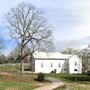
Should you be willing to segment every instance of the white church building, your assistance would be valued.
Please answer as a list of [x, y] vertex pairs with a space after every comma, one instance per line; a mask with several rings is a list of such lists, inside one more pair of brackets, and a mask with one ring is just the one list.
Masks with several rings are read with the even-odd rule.
[[48, 53], [42, 52], [37, 52], [35, 53], [34, 54], [34, 59], [32, 63], [31, 61], [31, 69], [32, 67], [36, 74], [37, 73], [41, 72], [44, 73], [50, 73], [55, 70], [57, 74], [58, 73], [65, 73], [74, 74], [78, 74], [82, 73], [82, 60], [78, 57], [76, 56], [78, 55], [64, 54], [57, 52]]

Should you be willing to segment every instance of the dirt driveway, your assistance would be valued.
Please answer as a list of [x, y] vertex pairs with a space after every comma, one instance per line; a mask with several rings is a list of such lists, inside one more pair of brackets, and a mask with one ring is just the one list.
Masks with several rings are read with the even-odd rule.
[[53, 78], [49, 77], [51, 78], [45, 78], [48, 80], [52, 82], [52, 83], [49, 84], [38, 88], [33, 90], [51, 90], [56, 88], [65, 84], [63, 81]]

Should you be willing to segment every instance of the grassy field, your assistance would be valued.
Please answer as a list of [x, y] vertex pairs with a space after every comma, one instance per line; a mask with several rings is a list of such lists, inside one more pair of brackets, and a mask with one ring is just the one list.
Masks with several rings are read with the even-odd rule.
[[[20, 64], [7, 64], [5, 65], [0, 65], [0, 90], [32, 90], [37, 87], [39, 87], [39, 82], [36, 82], [33, 77], [34, 76], [38, 75], [36, 74], [31, 74], [33, 73], [20, 75]], [[54, 90], [90, 90], [90, 75], [78, 75], [72, 74], [74, 75], [66, 74], [45, 74], [45, 77], [53, 77], [64, 81], [65, 83], [65, 85], [57, 88], [57, 89]], [[29, 70], [29, 64], [25, 64], [25, 69], [26, 71]], [[11, 75], [9, 74], [12, 73]]]
[[32, 90], [37, 87], [36, 85], [29, 83], [21, 82], [17, 82], [4, 79], [0, 78], [0, 90]]
[[87, 81], [90, 82], [90, 75], [81, 75], [69, 74], [45, 74], [46, 77], [53, 77], [58, 79], [63, 80], [67, 82], [82, 82], [85, 81], [83, 82]]
[[66, 84], [62, 86], [55, 89], [53, 90], [90, 90], [90, 83], [86, 83], [88, 84], [84, 83], [83, 84], [81, 83], [66, 83]]
[[57, 88], [58, 89], [53, 89], [56, 90], [90, 90], [90, 76], [86, 75], [77, 75], [73, 74], [75, 75], [65, 74], [45, 74], [46, 77], [53, 77], [64, 81], [65, 83], [66, 84], [62, 86]]
[[[39, 82], [36, 82], [34, 79], [33, 75], [21, 75], [17, 72], [20, 72], [20, 64], [7, 64], [3, 65], [0, 65], [0, 90], [32, 90], [40, 86], [39, 85], [38, 86]], [[25, 70], [29, 69], [29, 64], [25, 64], [24, 67], [25, 65]], [[11, 74], [12, 73], [14, 74]]]
[[[13, 72], [11, 73], [15, 72], [18, 73], [16, 72], [20, 72], [20, 64], [0, 64], [0, 72]], [[24, 66], [25, 70], [28, 70], [29, 68], [29, 64], [25, 64]]]

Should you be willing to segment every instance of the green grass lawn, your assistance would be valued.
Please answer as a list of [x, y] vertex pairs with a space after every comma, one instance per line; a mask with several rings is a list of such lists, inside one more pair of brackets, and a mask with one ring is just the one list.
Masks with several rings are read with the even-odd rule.
[[37, 81], [35, 81], [35, 79], [34, 75], [29, 74], [31, 75], [22, 74], [18, 74], [20, 73], [15, 74], [4, 72], [0, 72], [0, 90], [32, 90], [38, 87], [39, 87], [39, 82]]
[[1, 78], [0, 79], [0, 90], [32, 90], [38, 86], [35, 85], [30, 83], [20, 82], [11, 81]]
[[69, 82], [78, 82], [89, 81], [90, 83], [90, 75], [82, 75], [70, 74], [45, 74], [46, 77], [52, 77], [62, 80]]
[[69, 83], [67, 84], [62, 86], [55, 89], [53, 90], [90, 90], [90, 83], [88, 84], [76, 84], [72, 83], [74, 84]]
[[45, 74], [46, 77], [53, 77], [64, 81], [65, 83], [66, 84], [62, 86], [57, 88], [58, 89], [53, 89], [56, 90], [90, 90], [90, 75], [78, 75], [72, 74], [74, 75], [70, 74]]
[[[16, 72], [20, 72], [20, 64], [16, 64], [18, 63], [14, 64], [0, 64], [0, 72], [13, 72], [11, 73]], [[25, 64], [24, 67], [25, 70], [29, 70], [29, 64]]]
[[[38, 87], [39, 87], [38, 82], [35, 82], [35, 81], [32, 76], [33, 75], [20, 75], [19, 77], [19, 73], [16, 72], [20, 72], [20, 64], [4, 64], [6, 65], [2, 64], [4, 65], [0, 65], [0, 90], [32, 90]], [[29, 64], [26, 64], [24, 65], [26, 70], [29, 69]], [[11, 73], [15, 73], [17, 74], [9, 75], [9, 74]]]

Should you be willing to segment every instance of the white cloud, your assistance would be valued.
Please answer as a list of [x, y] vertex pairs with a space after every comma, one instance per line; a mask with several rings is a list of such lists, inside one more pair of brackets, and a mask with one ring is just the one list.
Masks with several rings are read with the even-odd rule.
[[[66, 48], [72, 48], [70, 47], [74, 48], [78, 48], [81, 49], [87, 47], [88, 45], [89, 43], [90, 45], [90, 0], [77, 0], [79, 1], [76, 0], [76, 3], [72, 5], [74, 5], [75, 6], [68, 7], [67, 10], [71, 10], [73, 14], [74, 13], [78, 18], [79, 16], [79, 22], [80, 20], [79, 24], [77, 24], [74, 28], [74, 26], [70, 29], [72, 29], [71, 32], [65, 31], [68, 32], [67, 35], [65, 33], [64, 37], [65, 35], [65, 39], [63, 40], [59, 39], [59, 40], [55, 42], [56, 50], [59, 51]], [[69, 40], [68, 38], [69, 36]]]
[[82, 38], [88, 36], [90, 36], [90, 0], [82, 0], [83, 4], [82, 3], [80, 7], [82, 7], [81, 10], [83, 12], [82, 15], [79, 16], [82, 16], [81, 20], [82, 18], [81, 22], [82, 21], [80, 25], [74, 28], [74, 32], [75, 30], [74, 34], [75, 33], [77, 37], [75, 38]]
[[[63, 26], [66, 28], [60, 28], [60, 26], [59, 24], [57, 29], [59, 29], [58, 32], [55, 32], [55, 37], [57, 40], [57, 36], [60, 36], [60, 39], [58, 38], [60, 41], [61, 39], [64, 40], [62, 39], [67, 40], [77, 40], [85, 37], [90, 36], [90, 0], [74, 0], [70, 2], [67, 4], [67, 7], [63, 7], [68, 11], [69, 14], [70, 12], [70, 14], [66, 19], [68, 18], [68, 22], [67, 23], [65, 21], [64, 24], [66, 23], [67, 25], [68, 26]], [[71, 24], [68, 25], [69, 22]], [[74, 17], [69, 17], [72, 16]], [[67, 12], [66, 15], [67, 16]]]
[[89, 44], [90, 44], [89, 42], [90, 38], [90, 37], [86, 37], [81, 39], [75, 40], [59, 40], [55, 41], [55, 50], [57, 51], [61, 51], [63, 49], [69, 48], [82, 49], [87, 47], [88, 45]]

